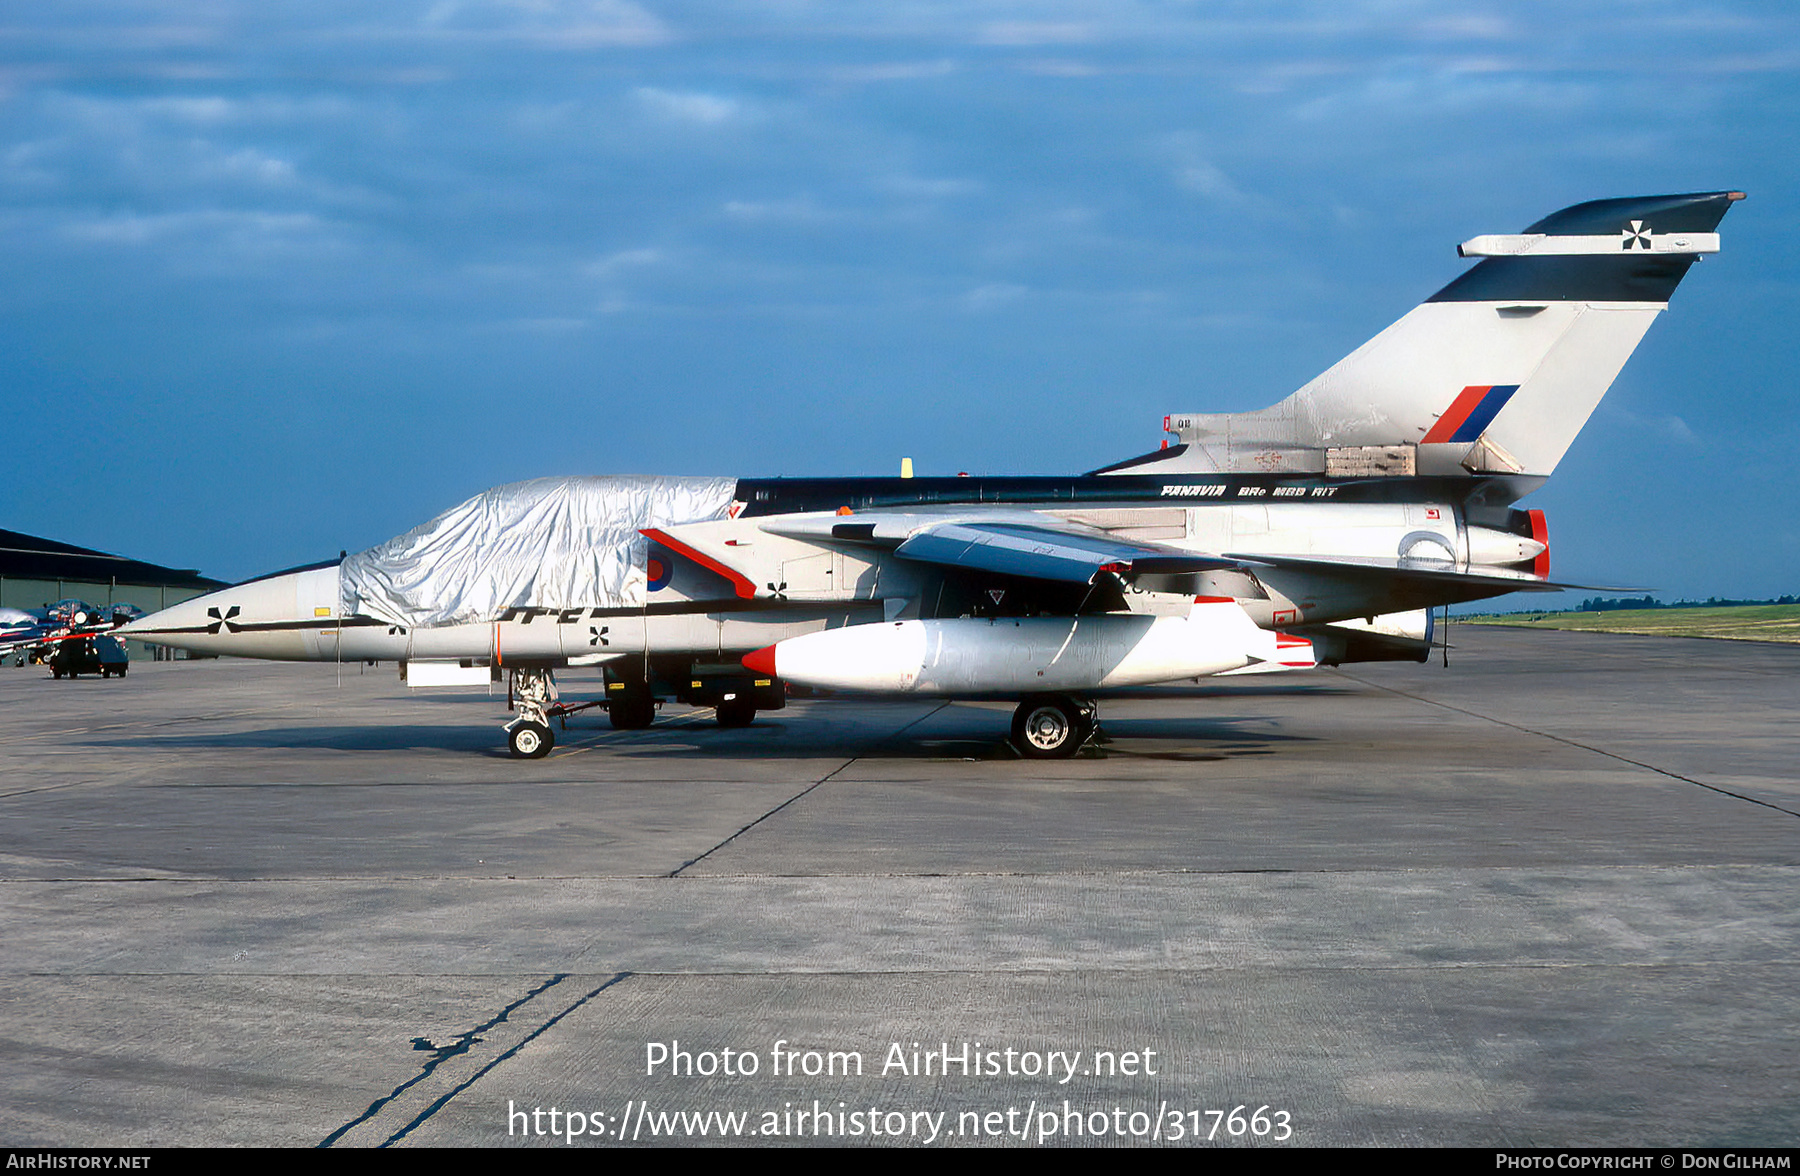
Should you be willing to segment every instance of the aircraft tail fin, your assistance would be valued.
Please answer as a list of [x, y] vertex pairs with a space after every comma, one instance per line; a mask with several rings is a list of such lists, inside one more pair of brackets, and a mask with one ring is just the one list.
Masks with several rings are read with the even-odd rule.
[[1544, 477], [1551, 473], [1687, 270], [1704, 254], [1719, 250], [1717, 226], [1739, 191], [1597, 200], [1558, 211], [1517, 234], [1478, 235], [1459, 246], [1459, 254], [1482, 260], [1398, 321], [1277, 405], [1257, 412], [1166, 416], [1164, 426], [1179, 443], [1095, 473], [1288, 472], [1341, 476], [1478, 475], [1505, 474]]

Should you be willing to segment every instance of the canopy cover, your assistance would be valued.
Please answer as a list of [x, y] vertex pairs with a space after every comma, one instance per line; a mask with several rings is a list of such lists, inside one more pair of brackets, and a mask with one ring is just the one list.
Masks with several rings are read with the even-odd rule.
[[541, 478], [492, 488], [389, 542], [345, 558], [340, 571], [342, 615], [364, 615], [409, 628], [492, 621], [510, 607], [637, 607], [646, 603], [647, 542], [640, 530], [725, 518], [735, 487], [735, 478], [614, 477]]

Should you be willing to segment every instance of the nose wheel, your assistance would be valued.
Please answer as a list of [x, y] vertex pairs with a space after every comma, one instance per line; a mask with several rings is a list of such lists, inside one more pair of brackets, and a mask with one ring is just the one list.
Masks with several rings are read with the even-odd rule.
[[519, 717], [506, 726], [510, 753], [517, 758], [536, 759], [548, 755], [556, 741], [548, 721], [550, 706], [558, 695], [551, 672], [547, 668], [523, 667], [512, 669], [509, 693]]
[[1038, 696], [1025, 698], [1014, 713], [1010, 738], [1016, 750], [1025, 758], [1044, 759], [1073, 757], [1093, 733], [1096, 723], [1095, 710], [1092, 704], [1064, 696]]
[[508, 729], [510, 754], [518, 758], [536, 759], [546, 756], [554, 747], [555, 741], [553, 730], [546, 724], [528, 720], [520, 720]]

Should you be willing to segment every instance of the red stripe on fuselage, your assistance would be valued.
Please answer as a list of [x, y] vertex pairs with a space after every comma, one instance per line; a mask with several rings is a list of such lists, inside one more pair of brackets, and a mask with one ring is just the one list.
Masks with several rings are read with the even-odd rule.
[[643, 529], [639, 532], [653, 541], [715, 573], [721, 575], [731, 583], [738, 597], [748, 599], [753, 598], [756, 593], [755, 585], [745, 576], [714, 559], [672, 538], [660, 529]]
[[1420, 443], [1440, 443], [1450, 441], [1493, 386], [1466, 386], [1458, 395], [1452, 404], [1423, 437]]

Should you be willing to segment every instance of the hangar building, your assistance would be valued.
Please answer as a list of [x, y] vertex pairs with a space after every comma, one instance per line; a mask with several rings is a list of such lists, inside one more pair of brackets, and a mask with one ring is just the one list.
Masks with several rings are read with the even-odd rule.
[[[72, 596], [104, 608], [126, 602], [151, 612], [227, 585], [190, 569], [175, 569], [8, 530], [0, 530], [0, 607], [38, 609]], [[133, 658], [153, 656], [142, 643], [130, 643]]]

